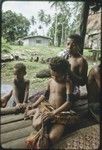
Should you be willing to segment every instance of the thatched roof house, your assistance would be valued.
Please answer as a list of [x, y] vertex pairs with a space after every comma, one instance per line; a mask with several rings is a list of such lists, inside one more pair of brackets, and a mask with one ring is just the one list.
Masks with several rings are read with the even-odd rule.
[[101, 41], [101, 12], [99, 11], [95, 13], [94, 14], [90, 13], [88, 18], [87, 27], [86, 36], [85, 43], [85, 47], [96, 49], [100, 49]]

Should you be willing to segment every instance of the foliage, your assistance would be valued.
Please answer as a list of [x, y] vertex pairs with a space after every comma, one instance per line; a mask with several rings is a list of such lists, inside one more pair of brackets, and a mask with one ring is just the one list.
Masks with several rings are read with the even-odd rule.
[[[51, 22], [51, 18], [50, 14], [45, 14], [44, 10], [41, 9], [38, 13], [38, 17], [40, 22], [44, 25], [48, 26]], [[39, 27], [42, 28], [41, 24]]]
[[81, 2], [74, 2], [72, 6], [72, 9], [70, 9], [74, 11], [73, 12], [71, 16], [71, 18], [73, 18], [71, 22], [70, 20], [69, 27], [69, 32], [70, 30], [69, 34], [73, 34], [77, 32], [78, 33], [80, 29], [81, 17], [82, 7], [83, 9], [82, 5], [83, 7], [83, 3]]
[[19, 38], [20, 37], [26, 36], [28, 33], [30, 25], [30, 22], [26, 19], [28, 18], [26, 18], [21, 14], [19, 14], [19, 15], [15, 13], [10, 10], [7, 11], [2, 14], [2, 33], [3, 37], [8, 41], [6, 42], [13, 42]]
[[[20, 62], [22, 62], [26, 65], [27, 69], [27, 73], [25, 77], [25, 78], [30, 79], [30, 92], [34, 92], [35, 91], [44, 89], [46, 86], [48, 81], [48, 77], [46, 80], [46, 78], [42, 79], [36, 78], [36, 73], [37, 73], [42, 70], [48, 68], [48, 64], [44, 64], [39, 61], [40, 62], [30, 62], [29, 58], [28, 60], [23, 61], [19, 61]], [[52, 57], [56, 55], [57, 55], [58, 52], [61, 51], [61, 48], [55, 47], [50, 47], [38, 46], [31, 48], [33, 47], [21, 46], [12, 46], [14, 45], [11, 46], [14, 52], [23, 53], [28, 56], [29, 54], [29, 57], [33, 55], [35, 53], [40, 57], [38, 58], [42, 58], [46, 59], [50, 57]], [[13, 72], [13, 67], [17, 62], [18, 64], [18, 61], [11, 61], [13, 62], [6, 62], [5, 65], [6, 66], [1, 69], [1, 76], [2, 78], [1, 82], [5, 84], [12, 84], [13, 78], [14, 77]]]
[[53, 1], [55, 2], [50, 2], [51, 6], [51, 7], [55, 7], [55, 12], [56, 10], [55, 16], [54, 16], [52, 24], [48, 32], [48, 36], [49, 35], [52, 37], [53, 41], [54, 44], [57, 39], [57, 46], [63, 45], [65, 40], [66, 40], [69, 35], [70, 34], [71, 34], [75, 33], [79, 31], [80, 22], [82, 6], [82, 3], [78, 2], [72, 2], [72, 3], [65, 1], [61, 2], [63, 1]]
[[6, 39], [2, 38], [1, 51], [1, 52], [10, 53], [8, 52], [12, 50], [12, 49], [11, 45], [8, 43]]

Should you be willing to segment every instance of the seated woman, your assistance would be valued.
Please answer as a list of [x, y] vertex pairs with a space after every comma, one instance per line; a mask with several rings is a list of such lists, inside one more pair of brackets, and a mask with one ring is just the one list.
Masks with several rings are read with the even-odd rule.
[[97, 121], [99, 121], [100, 107], [100, 87], [101, 89], [100, 75], [101, 65], [96, 65], [98, 66], [94, 66], [89, 72], [88, 77], [88, 83], [87, 87], [88, 93], [89, 110], [93, 115]]

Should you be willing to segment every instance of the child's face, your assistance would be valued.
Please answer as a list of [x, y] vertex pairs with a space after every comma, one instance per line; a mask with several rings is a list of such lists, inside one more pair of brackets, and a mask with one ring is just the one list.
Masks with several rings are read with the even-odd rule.
[[15, 75], [17, 79], [23, 79], [24, 77], [24, 72], [22, 71], [17, 70], [19, 69], [14, 68], [14, 75]]
[[65, 75], [63, 75], [60, 73], [58, 73], [52, 70], [50, 70], [51, 74], [51, 76], [55, 81], [60, 83], [61, 82], [65, 81]]
[[68, 39], [67, 42], [66, 46], [70, 53], [72, 53], [76, 51], [77, 47], [77, 46], [73, 39]]

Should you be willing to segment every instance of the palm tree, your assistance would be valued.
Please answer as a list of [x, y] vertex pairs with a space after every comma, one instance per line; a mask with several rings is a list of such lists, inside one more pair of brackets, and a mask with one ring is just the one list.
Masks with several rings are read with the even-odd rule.
[[60, 2], [56, 1], [53, 1], [55, 2], [50, 2], [48, 3], [52, 3], [51, 7], [55, 7], [55, 26], [54, 39], [54, 45], [57, 46], [58, 45], [57, 42], [57, 28], [58, 24], [57, 19], [58, 7], [58, 3]]
[[45, 16], [44, 21], [46, 26], [48, 26], [51, 22], [51, 18], [50, 14], [49, 14]]
[[[40, 22], [42, 23], [40, 24], [44, 24], [45, 20], [45, 15], [44, 10], [40, 10], [38, 13], [38, 17]], [[43, 29], [43, 36], [44, 34], [44, 30], [42, 25], [38, 25], [40, 26], [37, 28], [42, 29]]]
[[[33, 26], [36, 24], [36, 20], [34, 16], [31, 17], [31, 22]], [[31, 32], [34, 33], [34, 32], [35, 31]]]
[[35, 25], [36, 24], [36, 20], [34, 16], [33, 17], [32, 15], [31, 20], [32, 25]]

